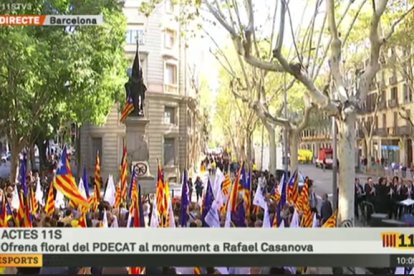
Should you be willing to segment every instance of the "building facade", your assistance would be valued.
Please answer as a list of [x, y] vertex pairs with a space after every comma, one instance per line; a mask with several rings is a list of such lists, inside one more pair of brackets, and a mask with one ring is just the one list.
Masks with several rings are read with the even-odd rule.
[[[174, 5], [168, 0], [158, 5], [151, 16], [147, 17], [139, 13], [140, 1], [126, 0], [124, 6], [124, 14], [127, 19], [127, 29], [125, 50], [131, 71], [136, 49], [136, 41], [139, 40], [139, 54], [143, 70], [144, 82], [147, 87], [144, 110], [145, 117], [150, 121], [147, 126], [145, 139], [148, 144], [150, 160], [149, 161], [151, 174], [156, 175], [158, 160], [164, 166], [165, 178], [172, 182], [179, 182], [180, 172], [191, 165], [197, 157], [194, 151], [198, 118], [197, 102], [195, 90], [191, 85], [187, 64], [187, 58], [188, 44], [180, 34], [180, 25], [175, 19], [179, 7]], [[87, 125], [81, 128], [81, 160], [91, 174], [94, 169], [96, 151], [100, 154], [102, 176], [105, 178], [110, 174], [117, 176], [122, 155], [122, 149], [126, 139], [125, 126], [119, 122], [120, 118], [120, 104], [116, 102], [107, 117], [106, 123], [102, 126]]]
[[[411, 55], [406, 51], [398, 51], [394, 49], [390, 49], [387, 53], [387, 60], [395, 62], [398, 55], [399, 63], [395, 66], [385, 66], [377, 75], [368, 93], [366, 101], [362, 106], [357, 118], [356, 130], [357, 156], [358, 160], [365, 158], [371, 157], [373, 161], [385, 165], [394, 163], [403, 164], [410, 167], [413, 163], [413, 129], [408, 118], [412, 119], [411, 115], [414, 107], [412, 88], [412, 72]], [[301, 148], [311, 149], [316, 156], [320, 147], [330, 147], [332, 143], [332, 135], [331, 124], [325, 128], [315, 129], [306, 129], [302, 134]]]

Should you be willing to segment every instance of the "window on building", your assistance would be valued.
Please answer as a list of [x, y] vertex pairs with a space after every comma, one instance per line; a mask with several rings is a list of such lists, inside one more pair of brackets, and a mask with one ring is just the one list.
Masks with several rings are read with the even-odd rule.
[[164, 123], [167, 124], [175, 124], [175, 113], [176, 115], [175, 108], [173, 107], [167, 107], [166, 105], [164, 112]]
[[378, 118], [378, 116], [379, 115], [375, 116], [375, 126], [374, 124], [375, 129], [378, 129], [379, 125]]
[[382, 90], [381, 95], [381, 100], [380, 98], [381, 102], [385, 102], [386, 100], [386, 91], [384, 90]]
[[165, 80], [165, 84], [170, 85], [176, 85], [177, 83], [177, 66], [174, 64], [167, 63], [165, 69], [165, 77], [164, 82]]
[[397, 87], [393, 87], [392, 89], [391, 87], [391, 99], [393, 100], [397, 100], [398, 94], [398, 89]]
[[173, 13], [174, 11], [174, 4], [172, 0], [166, 0], [165, 3], [165, 9], [167, 13]]
[[139, 45], [144, 45], [145, 39], [144, 35], [144, 31], [139, 29], [128, 29], [126, 33], [126, 43], [129, 44], [136, 44], [138, 38]]
[[386, 121], [386, 114], [383, 114], [382, 116], [382, 120], [383, 128], [386, 129], [386, 124], [387, 126]]
[[409, 120], [406, 120], [406, 125], [409, 126], [410, 126], [411, 117], [411, 113], [410, 109], [407, 108], [406, 111], [407, 119]]
[[394, 114], [394, 125], [392, 126], [397, 127], [398, 123], [398, 113], [396, 112], [394, 112], [393, 116]]
[[95, 166], [96, 156], [97, 152], [99, 157], [101, 164], [102, 164], [102, 159], [103, 161], [102, 154], [102, 149], [103, 142], [102, 137], [93, 137], [92, 140], [92, 151], [91, 166], [93, 167]]
[[165, 30], [164, 37], [164, 47], [168, 49], [170, 49], [174, 48], [175, 44], [176, 33], [174, 31], [170, 30]]
[[407, 84], [404, 84], [403, 88], [404, 102], [404, 103], [408, 103], [412, 102], [412, 95], [411, 90]]
[[173, 138], [164, 138], [164, 165], [168, 166], [172, 166], [175, 165], [175, 139]]

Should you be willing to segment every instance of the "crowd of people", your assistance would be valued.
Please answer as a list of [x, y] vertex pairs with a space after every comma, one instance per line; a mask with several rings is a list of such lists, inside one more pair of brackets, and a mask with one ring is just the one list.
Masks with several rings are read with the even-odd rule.
[[[251, 170], [248, 177], [250, 185], [249, 196], [250, 204], [245, 204], [245, 197], [239, 194], [238, 205], [245, 208], [242, 221], [232, 217], [230, 227], [250, 227], [254, 228], [275, 227], [302, 227], [303, 211], [299, 209], [296, 202], [284, 204], [281, 209], [279, 203], [281, 199], [277, 197], [277, 191], [280, 191], [280, 180], [273, 174], [267, 171]], [[36, 171], [32, 171], [27, 174], [26, 185], [32, 191], [36, 191], [40, 186], [44, 195], [44, 200], [39, 200], [39, 209], [31, 215], [31, 227], [129, 227], [131, 222], [131, 212], [126, 201], [116, 207], [105, 201], [100, 201], [95, 210], [89, 210], [86, 215], [85, 225], [81, 226], [82, 211], [66, 202], [66, 206], [58, 208], [51, 214], [46, 214], [45, 205], [51, 179], [47, 171], [40, 174]], [[196, 176], [194, 180], [189, 176], [187, 184], [189, 191], [188, 219], [184, 227], [197, 228], [206, 227], [206, 222], [203, 210], [206, 198], [206, 192], [209, 178], [213, 182], [218, 173], [224, 172], [232, 182], [241, 164], [232, 164], [228, 155], [223, 154], [208, 156], [201, 165], [206, 174]], [[373, 203], [379, 211], [386, 211], [392, 216], [398, 215], [397, 201], [413, 195], [413, 184], [396, 177], [390, 181], [381, 177], [376, 185], [370, 177], [364, 187], [356, 178], [356, 206], [359, 207], [362, 201], [368, 201]], [[303, 185], [298, 186], [298, 194], [302, 196], [302, 191], [306, 186], [308, 195], [307, 201], [313, 216], [312, 227], [322, 227], [334, 214], [327, 194], [323, 195], [320, 203], [314, 190], [313, 181], [305, 176]], [[22, 268], [6, 271], [21, 274], [111, 274], [115, 272], [119, 274], [128, 274], [128, 268], [96, 268], [44, 267], [39, 269], [29, 268]], [[239, 274], [304, 274], [314, 270], [309, 269], [286, 267], [258, 268], [218, 268], [210, 267], [202, 269], [203, 274], [224, 274], [228, 273]], [[146, 195], [141, 198], [143, 213], [145, 220], [145, 227], [157, 227], [154, 221], [154, 202], [157, 196], [151, 195]], [[2, 201], [6, 200], [11, 207], [20, 183], [15, 184], [2, 180], [0, 184], [0, 206], [4, 206]], [[191, 274], [193, 268], [169, 267], [146, 267], [146, 274]], [[182, 199], [178, 196], [171, 199], [171, 204], [173, 223], [168, 227], [181, 227], [180, 216], [182, 216]], [[8, 221], [8, 227], [18, 226], [21, 222], [16, 221], [18, 209], [12, 209]], [[253, 203], [257, 193], [261, 193], [266, 200], [266, 208], [261, 208]], [[219, 213], [220, 227], [226, 227], [226, 208], [221, 208]], [[224, 195], [224, 180], [221, 188]], [[58, 191], [54, 191], [55, 198]]]
[[403, 210], [404, 206], [399, 203], [402, 201], [410, 198], [414, 198], [414, 187], [413, 180], [405, 179], [403, 177], [396, 176], [392, 177], [380, 177], [376, 183], [372, 177], [368, 177], [365, 184], [362, 184], [359, 178], [355, 178], [355, 215], [358, 219], [363, 208], [363, 202], [369, 202], [374, 206], [374, 210], [370, 210], [370, 213], [375, 212], [388, 214], [388, 218], [399, 219], [404, 215]]

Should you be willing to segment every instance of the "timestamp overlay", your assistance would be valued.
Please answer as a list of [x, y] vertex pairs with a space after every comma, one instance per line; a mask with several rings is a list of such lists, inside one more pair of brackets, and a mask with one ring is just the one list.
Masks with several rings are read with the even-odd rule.
[[390, 258], [390, 266], [392, 267], [407, 266], [411, 267], [414, 266], [414, 254], [402, 254], [400, 255], [391, 255]]

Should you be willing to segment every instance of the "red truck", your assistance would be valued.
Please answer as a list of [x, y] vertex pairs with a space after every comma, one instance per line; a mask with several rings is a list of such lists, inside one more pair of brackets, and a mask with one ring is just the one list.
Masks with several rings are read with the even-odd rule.
[[324, 163], [326, 167], [325, 168], [332, 168], [333, 162], [333, 152], [332, 148], [321, 148], [319, 151], [318, 156], [316, 160], [316, 167], [318, 167], [323, 168]]

